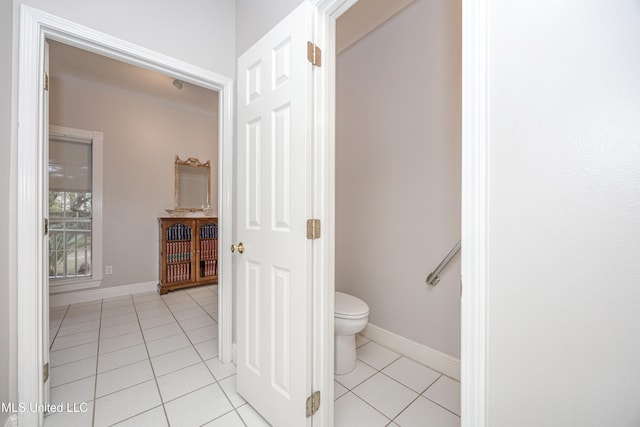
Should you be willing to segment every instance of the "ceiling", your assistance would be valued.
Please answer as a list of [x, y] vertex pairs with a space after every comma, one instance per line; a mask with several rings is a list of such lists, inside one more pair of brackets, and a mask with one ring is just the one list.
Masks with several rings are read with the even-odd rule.
[[[210, 113], [217, 114], [218, 102], [217, 92], [184, 82], [180, 91], [173, 84], [174, 77], [165, 75], [51, 40], [49, 40], [50, 48], [50, 78], [59, 80], [78, 79], [136, 92], [190, 108]], [[407, 6], [414, 0], [360, 0], [337, 20], [336, 45], [338, 54], [349, 47]]]
[[218, 99], [217, 92], [184, 82], [181, 91], [172, 84], [174, 78], [152, 71], [51, 40], [49, 40], [50, 48], [49, 58], [50, 56], [49, 73], [51, 78], [62, 80], [78, 79], [140, 93], [144, 95], [155, 97], [162, 101], [169, 102], [208, 113], [217, 114]]

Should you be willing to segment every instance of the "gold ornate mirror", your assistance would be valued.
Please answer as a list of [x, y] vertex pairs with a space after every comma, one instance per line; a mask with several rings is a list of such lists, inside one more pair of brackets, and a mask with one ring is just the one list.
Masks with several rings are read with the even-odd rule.
[[175, 161], [175, 188], [174, 205], [176, 211], [188, 211], [193, 212], [210, 210], [210, 160], [203, 164], [196, 158], [189, 158], [183, 162], [177, 155]]

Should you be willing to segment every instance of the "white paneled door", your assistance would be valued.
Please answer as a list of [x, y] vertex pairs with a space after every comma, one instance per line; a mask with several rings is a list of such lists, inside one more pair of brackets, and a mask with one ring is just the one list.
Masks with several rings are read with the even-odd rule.
[[307, 42], [311, 40], [314, 8], [305, 2], [238, 58], [238, 114], [236, 244], [242, 243], [245, 250], [234, 254], [237, 283], [237, 385], [239, 393], [272, 425], [280, 427], [308, 425], [305, 402], [311, 391], [312, 365], [311, 343], [312, 323], [312, 240], [306, 239], [306, 220], [311, 217], [313, 196], [312, 173], [312, 65], [307, 59]]

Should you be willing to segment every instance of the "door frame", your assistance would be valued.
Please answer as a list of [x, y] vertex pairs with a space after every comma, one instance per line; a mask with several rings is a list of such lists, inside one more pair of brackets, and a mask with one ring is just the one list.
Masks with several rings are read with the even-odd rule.
[[[462, 140], [461, 239], [463, 247], [461, 257], [461, 423], [462, 427], [486, 427], [487, 356], [487, 333], [488, 215], [488, 95], [487, 66], [488, 44], [487, 0], [462, 0]], [[320, 304], [315, 307], [326, 312], [330, 318], [319, 322], [326, 327], [325, 345], [329, 355], [333, 355], [333, 296], [335, 289], [335, 56], [336, 20], [359, 0], [312, 0], [319, 11], [319, 23], [316, 43], [323, 48], [323, 69], [316, 93], [316, 107], [321, 125], [316, 129], [317, 153], [316, 167], [320, 170], [318, 200], [323, 220], [323, 233], [326, 239], [321, 252], [322, 260], [316, 279], [324, 285], [324, 291], [316, 295]], [[328, 398], [322, 400], [332, 402], [321, 410], [320, 416], [333, 420], [333, 385], [325, 389]], [[325, 376], [325, 381], [333, 380], [333, 359], [315, 367]], [[333, 425], [328, 422], [320, 422], [324, 426]]]
[[[42, 336], [42, 322], [46, 303], [42, 297], [46, 284], [43, 279], [44, 258], [43, 227], [43, 205], [46, 193], [43, 183], [47, 163], [43, 150], [46, 139], [43, 130], [42, 108], [44, 87], [43, 70], [44, 40], [51, 39], [156, 72], [219, 92], [219, 171], [218, 194], [220, 226], [220, 247], [230, 247], [233, 227], [232, 189], [233, 185], [233, 79], [136, 45], [25, 5], [20, 5], [20, 15], [17, 111], [17, 121], [13, 124], [16, 138], [12, 140], [12, 152], [10, 177], [12, 184], [12, 213], [15, 230], [10, 242], [14, 255], [11, 261], [15, 279], [14, 291], [17, 298], [17, 345], [17, 397], [20, 402], [42, 403], [43, 395]], [[227, 252], [220, 250], [219, 323], [219, 352], [221, 361], [230, 363], [232, 356], [232, 277], [231, 258]], [[43, 413], [25, 411], [18, 413], [18, 425], [42, 425]]]

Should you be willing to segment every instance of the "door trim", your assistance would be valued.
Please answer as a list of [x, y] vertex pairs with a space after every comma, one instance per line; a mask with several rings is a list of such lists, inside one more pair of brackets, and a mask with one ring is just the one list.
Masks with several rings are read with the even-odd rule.
[[[461, 237], [463, 244], [461, 263], [462, 290], [461, 295], [461, 422], [463, 427], [486, 427], [486, 399], [487, 377], [486, 368], [487, 322], [486, 303], [487, 299], [488, 243], [488, 133], [487, 110], [488, 104], [487, 57], [488, 47], [487, 0], [462, 0], [462, 193]], [[316, 165], [319, 169], [320, 201], [323, 217], [323, 233], [326, 239], [322, 251], [324, 263], [317, 276], [324, 288], [316, 301], [322, 301], [316, 308], [330, 314], [320, 324], [325, 327], [325, 344], [329, 355], [333, 355], [333, 305], [335, 262], [335, 75], [335, 28], [337, 19], [359, 0], [313, 0], [320, 13], [316, 43], [323, 49], [324, 72], [318, 92], [317, 110], [325, 120], [321, 128], [316, 130], [320, 143], [317, 149], [321, 158]], [[319, 417], [323, 426], [333, 425], [333, 388], [327, 386], [325, 403], [330, 400], [330, 405], [321, 405]], [[332, 381], [334, 371], [333, 360], [327, 360], [316, 366], [320, 374], [326, 375], [324, 381]]]
[[[17, 111], [17, 122], [13, 124], [16, 138], [12, 140], [11, 178], [13, 195], [12, 214], [15, 229], [10, 246], [15, 249], [11, 264], [16, 279], [14, 291], [17, 296], [17, 321], [20, 337], [17, 341], [17, 397], [22, 402], [41, 403], [43, 398], [42, 367], [42, 319], [45, 302], [42, 297], [45, 284], [42, 273], [44, 252], [42, 234], [44, 189], [43, 176], [48, 161], [42, 157], [45, 138], [40, 110], [43, 102], [43, 60], [45, 38], [54, 40], [160, 73], [219, 92], [219, 187], [220, 247], [230, 247], [233, 227], [232, 195], [233, 163], [233, 80], [229, 78], [94, 30], [25, 5], [20, 6], [20, 18]], [[232, 277], [231, 258], [227, 252], [220, 250], [219, 323], [219, 352], [221, 361], [230, 362], [232, 354]], [[18, 414], [19, 425], [42, 425], [42, 414], [25, 411]]]
[[462, 194], [461, 237], [462, 243], [461, 262], [461, 411], [463, 427], [482, 427], [486, 426], [487, 384], [487, 294], [489, 219], [488, 204], [488, 158], [489, 154], [488, 123], [488, 74], [487, 70], [488, 46], [487, 0], [462, 0]]

